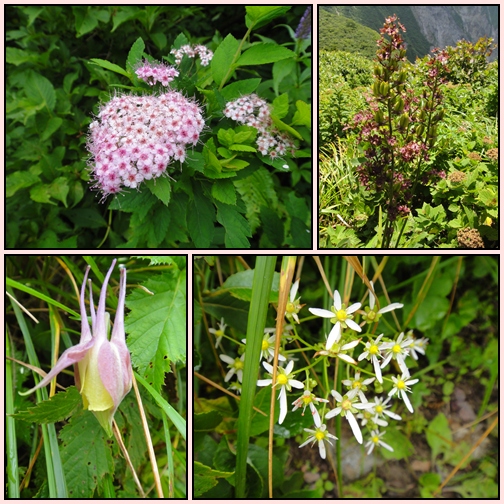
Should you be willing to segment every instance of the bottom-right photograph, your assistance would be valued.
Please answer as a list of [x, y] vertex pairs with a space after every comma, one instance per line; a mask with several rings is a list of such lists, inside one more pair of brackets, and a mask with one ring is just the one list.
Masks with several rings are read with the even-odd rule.
[[193, 499], [198, 499], [443, 498], [498, 498], [498, 363], [499, 255], [440, 256], [428, 255], [291, 256], [253, 255], [244, 256], [222, 255], [193, 257]]

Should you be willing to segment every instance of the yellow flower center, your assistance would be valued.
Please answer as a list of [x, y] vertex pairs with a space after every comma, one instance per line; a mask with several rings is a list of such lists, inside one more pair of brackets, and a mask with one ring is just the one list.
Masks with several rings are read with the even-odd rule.
[[349, 410], [351, 408], [351, 404], [352, 404], [350, 400], [346, 399], [342, 401], [341, 405], [342, 409], [347, 410]]
[[373, 435], [372, 440], [375, 444], [378, 444], [379, 440], [379, 437], [378, 436], [374, 436]]
[[215, 331], [215, 336], [218, 337], [222, 337], [224, 335], [224, 331], [220, 329]]
[[235, 369], [239, 370], [244, 368], [244, 363], [238, 358], [236, 358], [235, 361], [234, 365]]
[[383, 407], [381, 405], [377, 405], [376, 407], [375, 405], [375, 411], [378, 413], [382, 413], [383, 411]]
[[353, 384], [353, 388], [356, 388], [361, 389], [362, 387], [362, 385], [360, 381], [355, 381]]
[[378, 346], [376, 344], [372, 344], [374, 345], [371, 345], [369, 350], [370, 354], [375, 355], [379, 353]]
[[311, 396], [303, 396], [303, 402], [304, 402], [306, 406], [307, 405], [312, 402], [312, 400]]
[[288, 376], [282, 373], [277, 376], [277, 383], [281, 385], [283, 385], [287, 384], [288, 380]]
[[315, 434], [315, 438], [319, 441], [325, 438], [325, 432], [318, 430]]
[[373, 311], [370, 311], [367, 315], [368, 320], [372, 320], [371, 321], [375, 319], [376, 315], [377, 314]]
[[340, 321], [345, 321], [347, 318], [347, 314], [345, 310], [341, 309], [336, 312], [336, 318]]
[[405, 382], [403, 380], [399, 380], [397, 383], [397, 388], [400, 389], [405, 389], [406, 387]]
[[286, 308], [286, 312], [288, 313], [292, 313], [295, 312], [295, 307], [294, 303], [293, 303], [289, 301], [287, 304]]
[[400, 345], [399, 344], [395, 344], [392, 348], [393, 353], [397, 354], [402, 352], [400, 351], [402, 350]]
[[268, 349], [269, 347], [269, 342], [267, 340], [263, 340], [262, 343], [262, 349], [263, 351]]

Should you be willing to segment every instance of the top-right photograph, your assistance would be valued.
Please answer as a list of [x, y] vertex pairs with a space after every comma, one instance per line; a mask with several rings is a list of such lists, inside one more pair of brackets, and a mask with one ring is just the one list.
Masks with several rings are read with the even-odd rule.
[[498, 73], [499, 7], [459, 5], [445, 6], [325, 5], [318, 8], [319, 85], [319, 226], [318, 247], [324, 249], [359, 248], [391, 249], [499, 249], [498, 166], [498, 119], [499, 97]]

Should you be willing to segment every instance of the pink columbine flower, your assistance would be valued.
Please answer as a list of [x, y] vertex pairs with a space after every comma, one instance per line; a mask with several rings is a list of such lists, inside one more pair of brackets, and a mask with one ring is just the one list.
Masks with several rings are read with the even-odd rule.
[[195, 145], [204, 126], [202, 111], [197, 103], [186, 98], [180, 92], [169, 90], [159, 95], [139, 96], [125, 94], [116, 96], [101, 107], [96, 120], [91, 123], [87, 147], [91, 155], [89, 162], [95, 187], [101, 191], [105, 199], [106, 195], [119, 193], [123, 187], [138, 188], [144, 180], [154, 179], [164, 174], [169, 164], [176, 160], [183, 162], [186, 157], [186, 146]]
[[120, 286], [117, 311], [110, 341], [107, 337], [109, 316], [105, 311], [105, 305], [107, 286], [110, 277], [116, 263], [115, 258], [105, 278], [101, 291], [98, 308], [95, 313], [90, 285], [90, 306], [92, 325], [92, 332], [89, 325], [84, 299], [87, 278], [90, 266], [86, 270], [80, 294], [81, 324], [81, 338], [79, 343], [68, 349], [62, 354], [54, 367], [37, 386], [21, 395], [27, 395], [38, 389], [47, 385], [60, 372], [71, 365], [75, 365], [75, 381], [83, 399], [84, 408], [92, 411], [109, 436], [112, 436], [112, 423], [113, 417], [119, 405], [131, 388], [132, 382], [132, 372], [130, 356], [125, 340], [124, 323], [124, 309], [126, 282], [126, 269], [121, 266], [120, 279]]

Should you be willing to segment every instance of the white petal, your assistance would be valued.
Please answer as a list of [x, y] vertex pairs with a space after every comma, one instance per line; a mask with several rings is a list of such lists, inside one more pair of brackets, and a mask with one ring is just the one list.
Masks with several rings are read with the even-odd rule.
[[346, 362], [356, 365], [358, 363], [353, 358], [347, 355], [339, 353], [337, 356], [338, 358]]
[[363, 441], [363, 440], [361, 432], [357, 421], [351, 412], [352, 411], [347, 411], [346, 416], [347, 420], [348, 420], [351, 427], [354, 435], [357, 440], [361, 445]]
[[338, 342], [341, 336], [340, 328], [340, 324], [338, 321], [333, 327], [330, 332], [326, 343], [326, 349], [329, 350], [331, 349], [334, 343]]
[[394, 395], [397, 391], [398, 390], [397, 387], [394, 387], [388, 394], [389, 397]]
[[[368, 290], [369, 292], [369, 306], [372, 311], [375, 305], [375, 297], [371, 291], [372, 290]], [[372, 281], [370, 281], [371, 286], [374, 292], [374, 285]]]
[[332, 390], [331, 393], [332, 396], [339, 402], [343, 401], [342, 400], [342, 396], [336, 390]]
[[280, 424], [283, 422], [287, 413], [287, 400], [285, 388], [286, 387], [282, 386], [281, 389], [279, 397], [280, 401], [280, 414], [278, 422]]
[[273, 374], [273, 368], [270, 364], [265, 361], [263, 361], [263, 365], [266, 370], [271, 374]]
[[394, 451], [392, 447], [384, 442], [380, 440], [379, 443], [379, 445], [383, 446], [383, 447], [392, 452]]
[[220, 359], [229, 364], [233, 364], [235, 360], [235, 359], [232, 358], [224, 354], [220, 354]]
[[361, 307], [361, 303], [359, 302], [360, 303], [355, 303], [353, 304], [345, 310], [347, 314], [351, 314], [357, 310]]
[[332, 318], [336, 315], [334, 313], [328, 310], [316, 308], [309, 308], [310, 313], [317, 316], [325, 318]]
[[300, 445], [299, 444], [299, 448], [306, 446], [308, 444], [315, 439], [314, 436], [309, 436], [307, 440]]
[[338, 407], [328, 412], [325, 416], [326, 419], [329, 419], [333, 417], [338, 415], [340, 413], [342, 408], [340, 407]]
[[287, 365], [284, 369], [285, 369], [285, 373], [286, 375], [290, 374], [294, 366], [294, 361], [292, 360], [290, 360]]
[[299, 285], [299, 280], [297, 280], [292, 286], [290, 292], [290, 301], [292, 302], [295, 300]]
[[309, 406], [316, 426], [319, 427], [321, 426], [321, 421], [320, 416], [316, 408], [313, 403], [309, 403]]
[[392, 418], [396, 420], [402, 420], [402, 417], [394, 413], [387, 410], [383, 410], [383, 413]]
[[360, 339], [356, 339], [358, 340], [355, 340], [342, 346], [341, 349], [343, 350], [347, 350], [355, 347], [359, 344], [361, 340]]
[[405, 385], [410, 386], [408, 385], [412, 385], [418, 382], [420, 380], [418, 379], [412, 379], [414, 380], [409, 380], [405, 382]]
[[339, 293], [336, 289], [334, 292], [334, 303], [333, 303], [336, 310], [340, 310], [342, 305], [341, 300], [341, 298]]
[[386, 357], [385, 358], [380, 367], [382, 369], [388, 364], [392, 357], [392, 353], [391, 353]]
[[272, 379], [262, 379], [257, 381], [257, 386], [264, 386], [271, 385], [272, 381]]
[[288, 384], [293, 387], [295, 388], [302, 389], [304, 388], [304, 384], [298, 380], [290, 379], [289, 381], [288, 379]]
[[373, 363], [376, 376], [378, 381], [382, 384], [383, 382], [381, 370], [378, 359], [377, 360], [376, 356], [373, 356]]
[[402, 308], [404, 305], [400, 303], [393, 303], [379, 310], [378, 313], [380, 313], [380, 314], [392, 311], [396, 309]]
[[410, 401], [408, 397], [406, 392], [403, 390], [401, 390], [401, 395], [404, 402], [408, 410], [412, 413], [414, 413], [414, 411]]
[[326, 450], [325, 445], [323, 440], [319, 440], [318, 444], [319, 446], [319, 452], [322, 459], [325, 459], [326, 457]]
[[361, 332], [362, 330], [360, 326], [354, 321], [352, 320], [349, 319], [345, 320], [345, 322], [348, 327], [358, 332]]
[[235, 369], [233, 368], [229, 370], [224, 379], [225, 382], [228, 382], [234, 374], [235, 373]]
[[369, 353], [370, 352], [367, 351], [363, 352], [363, 353], [359, 355], [358, 360], [359, 362], [364, 359], [366, 358]]

